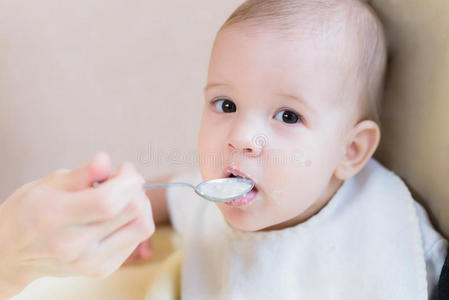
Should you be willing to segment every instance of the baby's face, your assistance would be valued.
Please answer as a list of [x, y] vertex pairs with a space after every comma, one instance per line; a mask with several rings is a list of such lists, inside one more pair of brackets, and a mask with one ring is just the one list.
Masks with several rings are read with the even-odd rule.
[[355, 120], [341, 96], [349, 86], [345, 80], [347, 72], [344, 65], [336, 62], [335, 49], [329, 49], [323, 42], [306, 39], [289, 40], [270, 33], [255, 34], [231, 26], [218, 34], [211, 56], [198, 147], [200, 169], [204, 180], [228, 177], [227, 170], [236, 169], [252, 179], [256, 185], [255, 198], [246, 205], [232, 206], [222, 203], [217, 204], [229, 224], [238, 229], [250, 231], [278, 229], [295, 225], [304, 221], [321, 209], [333, 195], [343, 182], [333, 175], [336, 165], [344, 158], [345, 136]]

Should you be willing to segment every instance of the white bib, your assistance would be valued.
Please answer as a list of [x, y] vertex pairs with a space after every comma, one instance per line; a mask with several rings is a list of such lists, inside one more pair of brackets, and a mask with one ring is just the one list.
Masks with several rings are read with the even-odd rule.
[[[371, 158], [363, 169], [355, 176], [346, 181], [322, 210], [305, 222], [289, 228], [266, 232], [243, 232], [229, 226], [215, 204], [204, 200], [191, 191], [174, 188], [167, 191], [169, 211], [173, 225], [183, 238], [183, 258], [181, 287], [183, 299], [286, 299], [325, 300], [342, 299], [428, 300], [426, 266], [420, 227], [414, 201], [407, 187], [399, 177]], [[197, 170], [194, 174], [184, 174], [172, 181], [185, 181], [197, 184], [202, 180]]]

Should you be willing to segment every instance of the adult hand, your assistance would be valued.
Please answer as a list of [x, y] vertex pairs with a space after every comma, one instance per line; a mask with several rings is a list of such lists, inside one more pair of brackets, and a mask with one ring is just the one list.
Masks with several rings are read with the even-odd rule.
[[[155, 228], [150, 203], [142, 187], [144, 180], [129, 162], [120, 166], [116, 174], [110, 175], [110, 159], [105, 153], [98, 153], [88, 165], [75, 170], [59, 170], [46, 177], [22, 186], [0, 206], [0, 260], [0, 292], [0, 296], [10, 297], [18, 293], [33, 280], [43, 276], [71, 276], [84, 275], [104, 278], [119, 268], [138, 245], [152, 235]], [[95, 188], [91, 188], [95, 181], [104, 182]]]

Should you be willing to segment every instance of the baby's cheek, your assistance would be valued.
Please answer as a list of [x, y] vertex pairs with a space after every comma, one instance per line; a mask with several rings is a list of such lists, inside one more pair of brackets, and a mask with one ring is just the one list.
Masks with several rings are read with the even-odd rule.
[[274, 201], [277, 205], [281, 206], [283, 199], [289, 198], [293, 194], [299, 193], [298, 183], [302, 177], [290, 172], [284, 172], [288, 170], [277, 170], [277, 172], [274, 171], [269, 173], [269, 175], [265, 178], [264, 182], [266, 183], [265, 187], [266, 191]]
[[292, 208], [292, 206], [301, 206], [310, 204], [309, 202], [313, 201], [314, 191], [317, 187], [315, 186], [316, 180], [312, 169], [302, 166], [290, 163], [281, 167], [273, 167], [265, 179], [273, 204], [288, 209]]

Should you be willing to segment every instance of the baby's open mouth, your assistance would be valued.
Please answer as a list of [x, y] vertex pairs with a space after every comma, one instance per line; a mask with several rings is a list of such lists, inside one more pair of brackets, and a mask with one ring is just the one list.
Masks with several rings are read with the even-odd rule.
[[[229, 178], [246, 178], [251, 180], [250, 178], [242, 176], [236, 175], [235, 175], [232, 173], [230, 173], [228, 177]], [[257, 188], [255, 184], [254, 185], [254, 186], [252, 190], [258, 191], [257, 190]]]
[[[248, 192], [244, 195], [238, 198], [228, 202], [224, 202], [225, 205], [233, 207], [245, 206], [251, 203], [253, 199], [257, 196], [258, 192], [258, 190], [255, 184], [254, 183], [254, 187]], [[229, 168], [225, 171], [228, 173], [227, 176], [229, 178], [246, 178], [252, 180], [252, 179], [243, 174], [241, 171], [234, 169], [229, 169]]]

